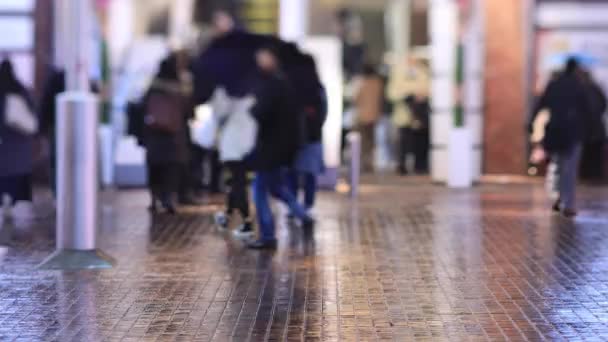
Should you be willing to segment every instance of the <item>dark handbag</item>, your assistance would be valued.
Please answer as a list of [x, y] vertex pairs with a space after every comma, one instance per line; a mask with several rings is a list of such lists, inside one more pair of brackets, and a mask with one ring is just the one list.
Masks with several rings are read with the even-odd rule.
[[182, 124], [181, 112], [182, 108], [180, 101], [176, 96], [160, 93], [154, 93], [149, 96], [146, 108], [146, 114], [147, 112], [145, 123], [149, 128], [160, 132], [173, 134], [179, 132]]

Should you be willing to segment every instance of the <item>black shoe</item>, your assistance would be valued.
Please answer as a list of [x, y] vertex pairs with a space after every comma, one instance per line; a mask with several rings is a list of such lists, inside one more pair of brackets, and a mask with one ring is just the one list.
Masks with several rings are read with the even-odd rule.
[[278, 246], [277, 240], [275, 239], [273, 240], [259, 240], [248, 243], [247, 246], [249, 249], [262, 250], [276, 250]]
[[170, 202], [163, 202], [162, 205], [167, 214], [171, 215], [175, 215], [177, 212], [174, 204]]
[[233, 232], [234, 237], [241, 240], [246, 240], [251, 239], [254, 235], [255, 233], [253, 228], [253, 224], [252, 222], [248, 222], [246, 221], [238, 228]]
[[306, 232], [311, 232], [314, 230], [315, 224], [315, 220], [311, 218], [306, 218], [308, 219], [303, 220], [302, 225], [302, 229]]
[[559, 199], [557, 199], [554, 203], [552, 207], [552, 211], [558, 213], [562, 212], [561, 211], [561, 200]]

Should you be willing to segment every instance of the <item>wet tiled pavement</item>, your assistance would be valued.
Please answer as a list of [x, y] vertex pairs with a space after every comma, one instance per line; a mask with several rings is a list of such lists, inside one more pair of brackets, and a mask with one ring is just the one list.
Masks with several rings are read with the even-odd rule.
[[300, 230], [283, 225], [280, 231], [280, 248], [276, 253], [248, 251], [227, 235], [216, 232], [212, 224], [213, 205], [190, 211], [177, 218], [159, 216], [153, 219], [145, 212], [146, 196], [140, 191], [120, 192], [104, 210], [100, 247], [119, 261], [115, 268], [105, 271], [55, 272], [34, 269], [52, 250], [52, 222], [40, 222], [31, 228], [6, 225], [1, 231], [10, 233], [10, 242], [0, 252], [0, 341], [286, 341], [363, 341], [384, 340], [401, 341], [570, 340], [607, 340], [608, 332], [608, 203], [604, 203], [608, 189], [585, 189], [581, 204], [585, 209], [574, 223], [550, 215], [541, 185], [485, 185], [470, 191], [455, 191], [411, 181], [406, 184], [390, 182], [363, 187], [360, 200], [354, 204], [341, 194], [322, 194], [317, 211], [318, 225], [313, 239], [305, 237]]

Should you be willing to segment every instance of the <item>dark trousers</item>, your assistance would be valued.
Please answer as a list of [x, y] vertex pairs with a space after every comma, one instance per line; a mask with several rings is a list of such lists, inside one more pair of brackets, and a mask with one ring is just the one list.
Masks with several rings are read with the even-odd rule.
[[407, 164], [406, 166], [407, 157], [412, 149], [412, 130], [408, 127], [399, 127], [399, 145], [397, 159], [399, 172], [403, 173], [403, 174], [407, 173]]
[[424, 173], [428, 172], [429, 168], [429, 152], [430, 146], [429, 137], [429, 133], [428, 129], [422, 129], [418, 130], [412, 130], [412, 142], [413, 152], [415, 160], [415, 165], [414, 165], [416, 173]]
[[408, 127], [399, 128], [399, 146], [398, 159], [397, 157], [399, 171], [402, 173], [407, 173], [407, 156], [413, 153], [414, 159], [414, 168], [416, 173], [424, 173], [428, 172], [429, 166], [429, 156], [430, 142], [428, 129], [415, 130]]
[[315, 174], [309, 173], [299, 172], [295, 170], [290, 170], [289, 172], [288, 179], [291, 192], [298, 198], [299, 196], [299, 190], [303, 188], [304, 196], [304, 207], [309, 210], [313, 208], [314, 206], [317, 188], [317, 178]]
[[161, 163], [157, 164], [147, 164], [148, 176], [148, 185], [152, 199], [153, 200], [159, 200], [166, 203], [173, 201], [175, 195], [177, 194], [179, 186], [179, 178], [184, 166], [178, 163]]
[[208, 173], [206, 178], [208, 182], [207, 186], [209, 191], [212, 193], [217, 193], [221, 192], [222, 187], [221, 183], [222, 179], [222, 165], [219, 159], [219, 154], [217, 150], [205, 150], [206, 169]]
[[266, 171], [258, 171], [253, 184], [254, 200], [257, 212], [258, 223], [260, 228], [260, 239], [266, 241], [273, 241], [276, 239], [275, 230], [276, 230], [275, 223], [269, 200], [269, 194], [288, 205], [293, 215], [300, 219], [304, 219], [308, 218], [306, 211], [300, 205], [295, 197], [288, 188], [284, 171], [280, 169]]
[[249, 219], [250, 215], [248, 191], [247, 190], [247, 171], [243, 162], [227, 162], [225, 165], [229, 170], [231, 174], [231, 179], [229, 192], [227, 198], [227, 215], [232, 215], [235, 210], [238, 211], [243, 219]]
[[370, 123], [368, 124], [359, 124], [358, 130], [361, 136], [361, 165], [364, 172], [373, 172], [374, 168], [375, 156], [375, 131], [376, 123]]

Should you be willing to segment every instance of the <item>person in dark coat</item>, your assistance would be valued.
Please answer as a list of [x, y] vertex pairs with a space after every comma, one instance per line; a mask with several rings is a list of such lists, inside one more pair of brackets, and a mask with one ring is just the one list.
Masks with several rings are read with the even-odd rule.
[[[145, 118], [145, 124], [143, 137], [146, 155], [148, 174], [148, 181], [151, 197], [150, 211], [156, 212], [158, 201], [167, 212], [173, 215], [176, 211], [174, 203], [175, 197], [178, 192], [180, 175], [189, 162], [189, 145], [186, 132], [187, 128], [186, 120], [190, 115], [191, 108], [188, 104], [187, 91], [180, 79], [177, 66], [173, 59], [166, 59], [161, 63], [159, 71], [144, 98]], [[158, 110], [159, 106], [163, 106], [162, 110]], [[164, 117], [161, 123], [160, 116]]]
[[0, 199], [5, 195], [10, 196], [12, 203], [32, 201], [32, 181], [33, 159], [33, 136], [18, 131], [6, 124], [6, 111], [10, 110], [7, 106], [7, 99], [9, 95], [15, 95], [22, 98], [31, 111], [33, 108], [33, 102], [26, 88], [17, 80], [11, 61], [5, 60], [0, 63]]
[[429, 132], [430, 103], [427, 97], [416, 95], [407, 96], [406, 102], [412, 114], [412, 121], [410, 127], [410, 133], [413, 153], [414, 155], [414, 168], [416, 173], [421, 174], [428, 174], [430, 141]]
[[311, 55], [302, 55], [298, 68], [292, 74], [291, 81], [299, 86], [301, 90], [298, 94], [297, 100], [305, 118], [305, 144], [298, 152], [296, 159], [289, 176], [291, 191], [297, 197], [301, 187], [304, 193], [304, 207], [309, 211], [313, 208], [317, 189], [317, 176], [325, 171], [322, 140], [323, 128], [327, 115], [327, 96], [324, 88], [317, 74], [315, 61]]
[[257, 58], [258, 69], [251, 81], [251, 93], [255, 96], [256, 102], [252, 110], [259, 126], [256, 145], [252, 154], [248, 159], [248, 165], [257, 173], [253, 184], [254, 194], [254, 200], [257, 211], [260, 236], [258, 240], [248, 244], [251, 249], [275, 249], [277, 244], [274, 219], [267, 196], [271, 195], [285, 202], [296, 217], [301, 220], [306, 229], [312, 228], [313, 221], [289, 190], [284, 170], [293, 164], [296, 154], [302, 143], [300, 122], [297, 117], [299, 108], [295, 99], [295, 94], [292, 86], [281, 72], [276, 50], [271, 47], [264, 47], [258, 51]]
[[573, 217], [577, 215], [576, 204], [576, 186], [585, 126], [585, 116], [590, 112], [586, 86], [581, 76], [578, 62], [574, 58], [567, 61], [565, 71], [548, 84], [537, 106], [535, 113], [539, 112], [543, 109], [549, 109], [551, 116], [546, 128], [543, 143], [544, 149], [551, 154], [558, 167], [559, 183], [559, 197], [553, 207], [554, 211], [561, 211], [564, 216]]
[[604, 121], [604, 117], [607, 107], [607, 100], [603, 90], [599, 84], [595, 81], [590, 73], [586, 71], [582, 73], [583, 79], [585, 83], [588, 100], [590, 106], [585, 121], [585, 136], [581, 161], [580, 173], [583, 180], [595, 182], [601, 182], [604, 178], [604, 173], [606, 130]]

